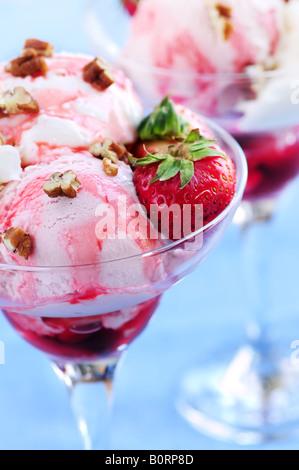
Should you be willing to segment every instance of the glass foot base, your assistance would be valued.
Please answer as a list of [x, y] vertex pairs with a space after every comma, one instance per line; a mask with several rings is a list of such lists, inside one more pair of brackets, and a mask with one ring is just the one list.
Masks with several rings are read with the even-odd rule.
[[120, 358], [121, 357], [117, 356], [94, 362], [86, 363], [53, 363], [53, 367], [59, 378], [66, 384], [69, 394], [74, 415], [76, 419], [78, 428], [82, 436], [85, 450], [109, 450], [110, 417], [112, 409], [113, 399], [113, 380]]
[[177, 402], [178, 411], [196, 430], [214, 438], [243, 445], [253, 445], [260, 444], [273, 440], [283, 439], [299, 429], [299, 368], [293, 365], [289, 357], [274, 366], [274, 362], [260, 358], [258, 354], [249, 347], [240, 350], [228, 369], [227, 363], [222, 365], [208, 364], [200, 368], [191, 371], [184, 377], [181, 390]]

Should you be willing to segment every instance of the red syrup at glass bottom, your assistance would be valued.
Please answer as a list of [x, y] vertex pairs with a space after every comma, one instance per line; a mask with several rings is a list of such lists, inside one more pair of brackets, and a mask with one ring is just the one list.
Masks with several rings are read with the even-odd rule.
[[160, 296], [136, 306], [110, 313], [89, 317], [62, 318], [35, 317], [4, 310], [5, 316], [18, 333], [28, 342], [54, 359], [62, 361], [92, 361], [111, 356], [123, 349], [130, 343], [144, 330], [159, 304]]

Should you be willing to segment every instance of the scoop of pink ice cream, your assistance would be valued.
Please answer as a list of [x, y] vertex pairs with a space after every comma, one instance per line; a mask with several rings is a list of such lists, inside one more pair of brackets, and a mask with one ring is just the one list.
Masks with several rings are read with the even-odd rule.
[[[156, 248], [156, 243], [147, 238], [145, 233], [145, 240], [141, 237], [136, 237], [125, 229], [130, 228], [130, 222], [134, 219], [134, 215], [126, 215], [127, 208], [139, 202], [132, 181], [132, 169], [123, 162], [118, 163], [118, 174], [114, 177], [108, 176], [105, 172], [101, 161], [83, 152], [74, 155], [70, 152], [65, 156], [50, 163], [27, 167], [24, 171], [20, 181], [8, 184], [1, 194], [0, 205], [0, 233], [4, 232], [11, 227], [18, 227], [29, 233], [33, 241], [33, 248], [28, 261], [24, 261], [21, 257], [5, 249], [4, 243], [0, 244], [0, 256], [5, 263], [25, 264], [29, 266], [63, 266], [89, 264], [112, 260], [121, 256], [126, 257]], [[43, 185], [55, 173], [62, 174], [70, 170], [74, 172], [81, 184], [76, 198], [61, 197], [51, 198], [43, 191]], [[126, 237], [117, 237], [120, 220], [123, 215], [122, 228]], [[103, 232], [108, 227], [112, 229], [106, 236]], [[119, 207], [124, 213], [118, 215]], [[103, 231], [99, 222], [102, 218]], [[104, 218], [108, 222], [104, 225]]]
[[[114, 307], [107, 306], [111, 292], [126, 293], [138, 290], [142, 300], [142, 286], [148, 286], [150, 280], [155, 278], [161, 268], [158, 260], [152, 259], [124, 260], [162, 246], [158, 236], [150, 238], [148, 230], [150, 223], [138, 200], [132, 180], [132, 169], [123, 162], [118, 162], [118, 174], [114, 177], [108, 176], [103, 169], [103, 162], [83, 152], [75, 155], [70, 152], [65, 157], [46, 163], [27, 167], [23, 172], [20, 181], [8, 183], [0, 195], [0, 233], [4, 233], [12, 227], [20, 228], [29, 234], [32, 242], [32, 248], [27, 261], [17, 254], [8, 250], [4, 243], [0, 243], [0, 263], [29, 267], [42, 266], [65, 266], [66, 268], [37, 273], [21, 272], [4, 274], [0, 286], [0, 290], [9, 291], [13, 298], [35, 304], [41, 303], [41, 299], [59, 299], [71, 297], [70, 309], [75, 303], [76, 293], [80, 293], [80, 298], [89, 292], [93, 298], [105, 294], [100, 306], [96, 304], [96, 314], [102, 307], [108, 311], [113, 311]], [[71, 169], [81, 184], [75, 198], [61, 197], [51, 198], [43, 190], [44, 183], [55, 173], [63, 174]], [[98, 264], [96, 268], [75, 268], [79, 265]], [[135, 223], [137, 210], [139, 223], [137, 228]], [[123, 261], [112, 263], [105, 262], [119, 259]]]
[[[0, 65], [0, 88], [2, 92], [11, 91], [18, 87], [23, 87], [38, 103], [40, 110], [37, 114], [20, 114], [0, 118], [0, 132], [7, 144], [14, 145], [20, 153], [23, 166], [49, 161], [58, 155], [63, 155], [66, 149], [73, 149], [74, 155], [79, 148], [87, 150], [94, 141], [104, 141], [107, 137], [119, 143], [129, 143], [135, 139], [136, 133], [136, 128], [142, 117], [142, 109], [139, 99], [133, 89], [131, 82], [121, 72], [114, 70], [115, 83], [105, 90], [100, 91], [87, 82], [83, 80], [83, 68], [94, 59], [88, 56], [65, 54], [58, 54], [46, 59], [48, 71], [45, 75], [21, 77], [16, 77], [5, 71], [5, 64]], [[56, 155], [52, 152], [53, 148], [57, 149]]]
[[254, 64], [270, 65], [277, 50], [282, 28], [282, 16], [283, 2], [279, 0], [225, 0], [221, 2], [214, 0], [140, 0], [137, 11], [132, 19], [128, 40], [123, 52], [125, 57], [135, 62], [148, 66], [165, 68], [181, 72], [211, 73], [224, 72], [242, 72], [246, 66]]

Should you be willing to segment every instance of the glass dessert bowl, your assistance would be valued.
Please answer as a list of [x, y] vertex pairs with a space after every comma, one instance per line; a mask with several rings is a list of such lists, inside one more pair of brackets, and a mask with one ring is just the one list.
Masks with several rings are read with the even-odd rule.
[[[0, 126], [1, 134], [0, 157], [0, 233], [0, 307], [9, 322], [25, 340], [49, 356], [57, 372], [69, 389], [75, 414], [87, 449], [104, 447], [107, 434], [107, 402], [99, 394], [99, 387], [106, 391], [110, 400], [114, 372], [122, 354], [130, 343], [142, 332], [157, 308], [162, 294], [196, 268], [217, 244], [232, 220], [242, 198], [247, 178], [246, 160], [240, 146], [221, 128], [182, 107], [176, 107], [167, 96], [149, 117], [143, 118], [141, 105], [130, 81], [120, 71], [111, 68], [103, 59], [66, 53], [56, 54], [51, 44], [29, 38], [20, 56], [0, 66], [0, 79], [3, 89], [0, 100]], [[160, 218], [155, 225], [145, 207], [151, 199], [155, 209], [160, 199], [171, 201], [182, 194], [193, 223], [182, 236], [183, 220], [179, 219], [179, 236], [174, 238], [175, 210], [171, 224], [173, 232], [167, 237]], [[197, 223], [194, 205], [203, 206]], [[176, 206], [179, 215], [185, 204]], [[166, 115], [166, 120], [162, 126], [160, 117]]]
[[[255, 17], [257, 5], [253, 2], [222, 2], [189, 1], [188, 9], [183, 1], [172, 2], [151, 0], [129, 2], [114, 0], [112, 9], [108, 9], [103, 0], [90, 1], [85, 17], [86, 31], [95, 52], [108, 57], [131, 77], [146, 107], [168, 93], [174, 101], [206, 116], [218, 123], [237, 140], [246, 155], [249, 173], [243, 201], [235, 219], [243, 232], [242, 254], [247, 286], [257, 286], [251, 296], [256, 300], [250, 332], [247, 345], [239, 351], [231, 364], [210, 364], [209, 369], [187, 376], [180, 402], [180, 411], [196, 429], [224, 439], [246, 443], [263, 442], [295, 428], [298, 422], [299, 411], [296, 387], [289, 387], [290, 382], [298, 384], [298, 371], [291, 367], [284, 367], [290, 361], [269, 338], [267, 331], [272, 323], [267, 280], [259, 274], [258, 265], [272, 255], [255, 243], [254, 256], [246, 251], [256, 228], [261, 222], [269, 224], [275, 216], [278, 198], [299, 173], [299, 136], [298, 93], [299, 61], [293, 47], [298, 41], [296, 34], [298, 14], [298, 0], [287, 2], [268, 1]], [[282, 8], [288, 9], [288, 18], [282, 20]], [[212, 8], [214, 16], [206, 16], [206, 8]], [[286, 410], [289, 403], [292, 410], [292, 420]], [[216, 31], [216, 36], [211, 36], [212, 26]], [[223, 381], [231, 384], [223, 389]], [[117, 24], [119, 28], [110, 28], [111, 24]]]
[[[242, 199], [247, 177], [247, 168], [245, 158], [238, 144], [224, 131], [209, 123], [217, 140], [230, 154], [236, 166], [237, 184], [236, 194], [230, 205], [213, 221], [196, 233], [158, 249], [138, 255], [90, 265], [59, 267], [34, 267], [0, 264], [1, 281], [0, 286], [0, 308], [10, 323], [23, 338], [48, 356], [55, 366], [55, 370], [66, 383], [70, 390], [80, 430], [83, 434], [86, 448], [94, 448], [105, 445], [106, 403], [97, 400], [97, 410], [93, 406], [92, 415], [86, 411], [89, 402], [101, 395], [95, 384], [107, 387], [110, 391], [115, 369], [123, 353], [131, 342], [142, 332], [155, 312], [163, 293], [181, 280], [196, 268], [209, 254], [219, 242], [230, 224]], [[138, 285], [130, 285], [129, 278], [134, 278], [134, 273], [145, 269], [148, 274]], [[104, 292], [99, 279], [108, 284], [114, 278], [113, 286]], [[62, 286], [67, 286], [67, 294], [63, 296], [57, 294]], [[76, 280], [75, 285], [70, 288], [70, 279]], [[125, 282], [122, 278], [123, 272], [127, 272]]]

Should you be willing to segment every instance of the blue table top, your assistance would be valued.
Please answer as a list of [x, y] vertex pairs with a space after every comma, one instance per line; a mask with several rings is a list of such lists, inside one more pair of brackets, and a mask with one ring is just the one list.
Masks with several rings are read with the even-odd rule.
[[[132, 345], [117, 378], [111, 449], [185, 450], [206, 449], [241, 449], [237, 446], [223, 443], [206, 437], [194, 431], [177, 413], [174, 403], [183, 373], [192, 365], [218, 359], [220, 354], [232, 352], [244, 341], [245, 319], [250, 307], [244, 303], [244, 287], [240, 274], [240, 249], [239, 228], [232, 226], [219, 246], [198, 270], [166, 294], [158, 313], [144, 333]], [[46, 357], [21, 340], [0, 315], [0, 341], [4, 342], [6, 355], [5, 365], [0, 365], [0, 402], [1, 408], [0, 431], [0, 450], [29, 449], [81, 449], [82, 445], [72, 415], [66, 390], [56, 377]], [[26, 36], [39, 37], [55, 44], [58, 50], [89, 52], [89, 48], [82, 25], [82, 15], [85, 5], [85, 0], [50, 1], [21, 0], [1, 0], [0, 56], [6, 59], [18, 53]], [[299, 261], [298, 242], [299, 219], [293, 216], [298, 213], [299, 184], [297, 179], [281, 197], [276, 217], [271, 228], [260, 233], [269, 251], [273, 253], [271, 268], [271, 294], [274, 318], [283, 320], [284, 327], [291, 330], [289, 341], [296, 340], [296, 327], [298, 304], [298, 276], [296, 267]], [[298, 449], [298, 435], [284, 441], [271, 443], [255, 448], [268, 449]], [[12, 17], [17, 23], [11, 40], [11, 25]], [[16, 8], [16, 4], [22, 5], [22, 12]], [[28, 17], [26, 21], [24, 10]]]

